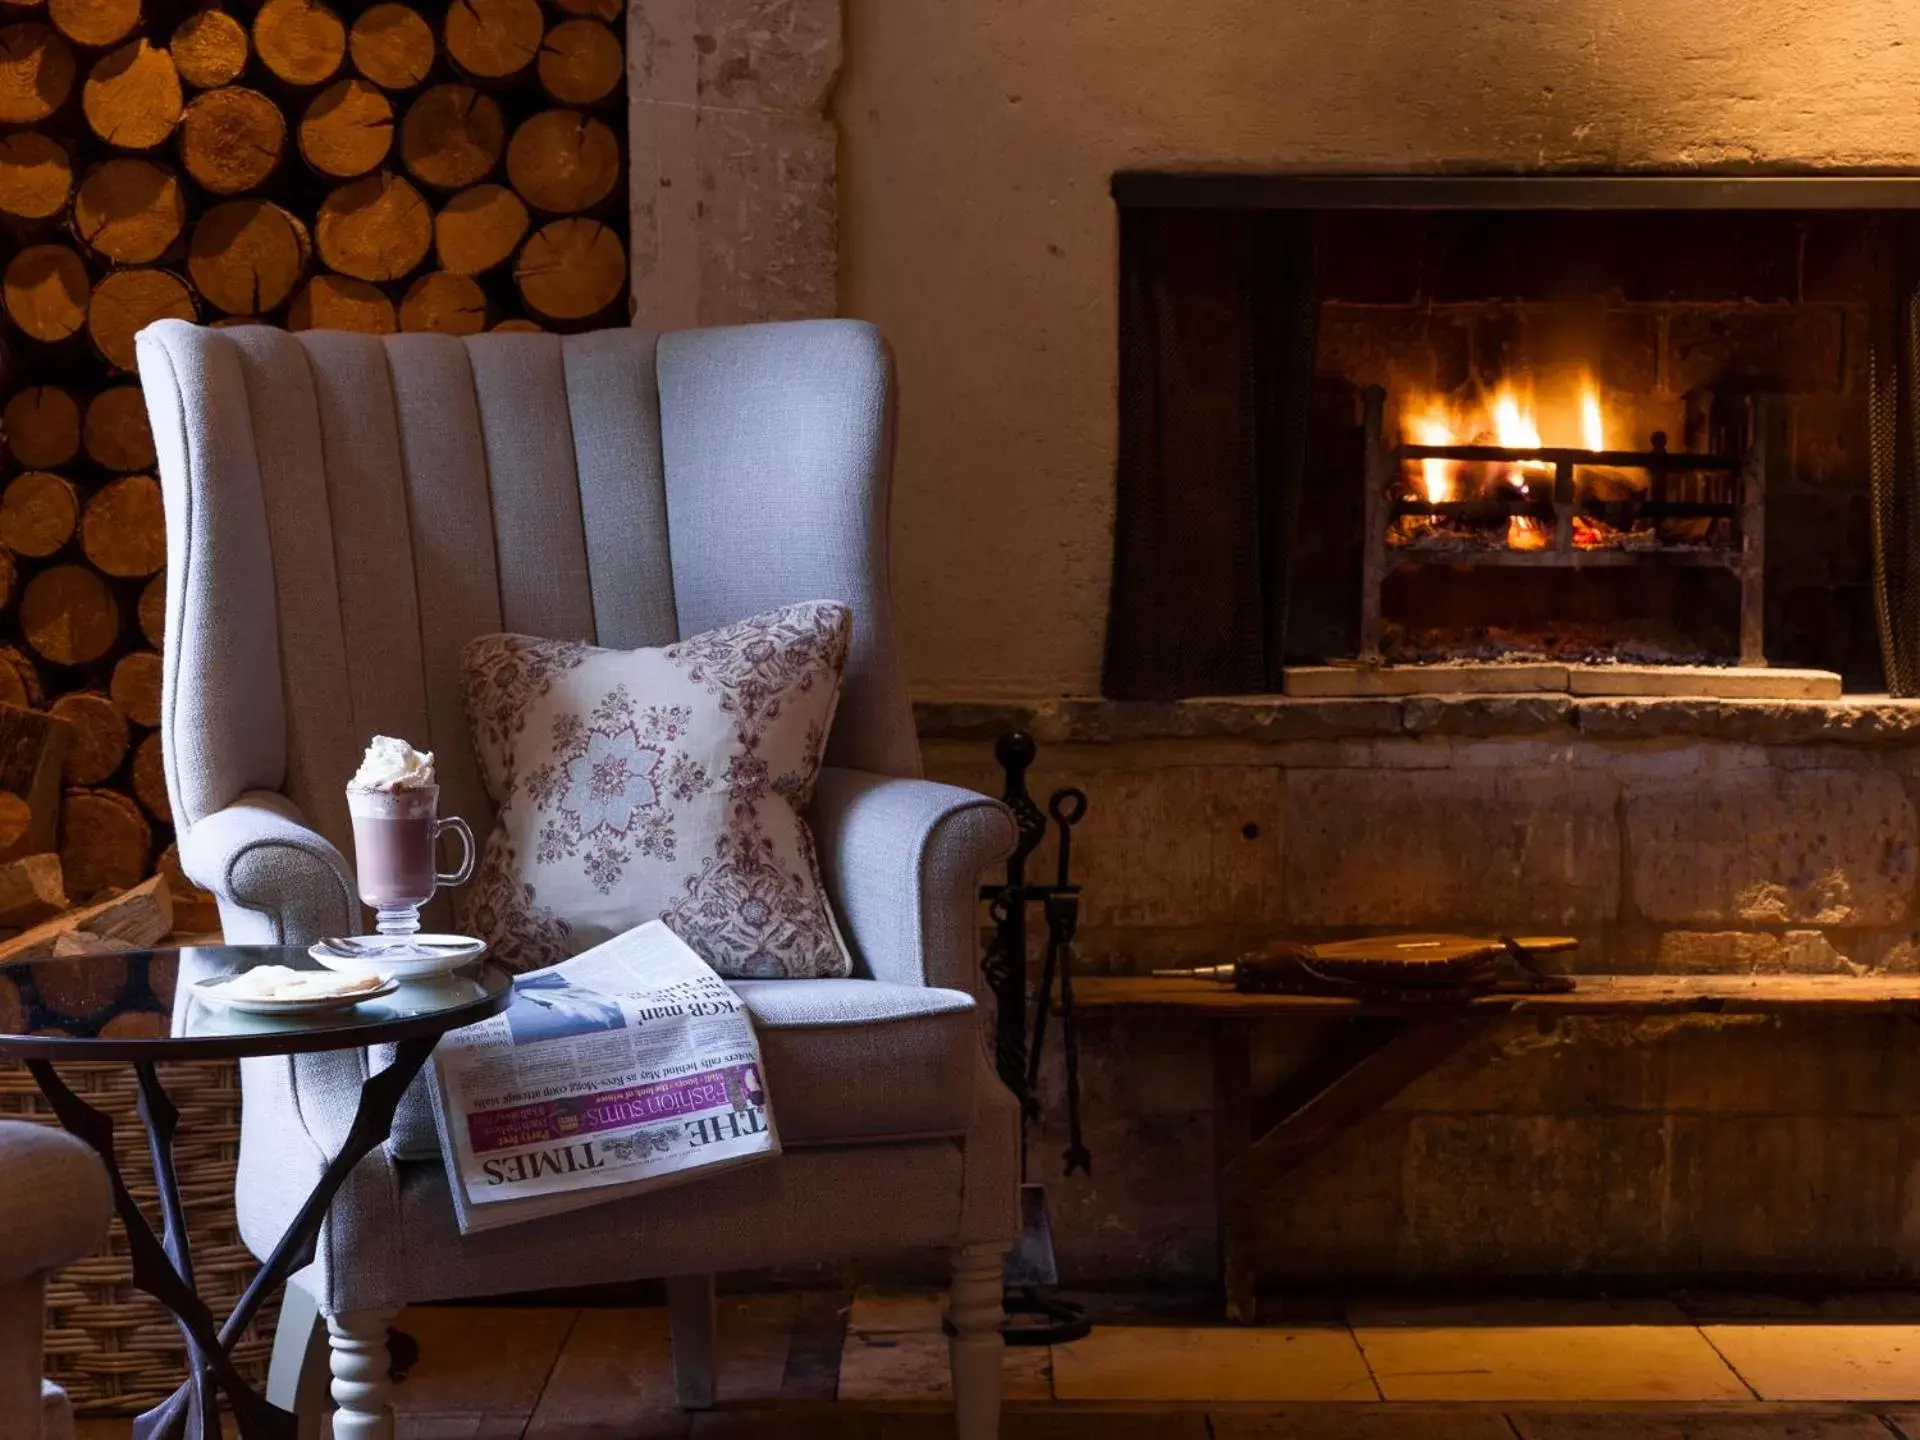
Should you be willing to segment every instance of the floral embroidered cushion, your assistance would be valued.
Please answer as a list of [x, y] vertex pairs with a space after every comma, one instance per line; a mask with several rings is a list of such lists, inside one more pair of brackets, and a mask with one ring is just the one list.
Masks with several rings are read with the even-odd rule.
[[476, 638], [463, 652], [464, 695], [486, 786], [499, 812], [475, 880], [463, 896], [463, 923], [516, 970], [547, 966], [641, 923], [660, 917], [725, 977], [842, 977], [852, 972], [849, 957], [827, 899], [812, 838], [805, 822], [844, 672], [852, 621], [847, 607], [830, 601], [786, 607], [660, 648], [620, 651], [509, 634]]

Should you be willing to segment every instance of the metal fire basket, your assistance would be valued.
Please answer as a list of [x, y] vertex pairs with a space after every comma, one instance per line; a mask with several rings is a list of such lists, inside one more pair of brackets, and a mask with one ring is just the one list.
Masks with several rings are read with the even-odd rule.
[[[1390, 442], [1385, 434], [1385, 390], [1376, 386], [1364, 390], [1365, 488], [1360, 659], [1379, 664], [1383, 588], [1388, 575], [1404, 564], [1565, 569], [1678, 566], [1723, 568], [1737, 574], [1740, 587], [1739, 665], [1764, 666], [1764, 488], [1768, 427], [1768, 397], [1747, 397], [1743, 407], [1745, 440], [1737, 452], [1705, 453], [1668, 450], [1664, 433], [1654, 432], [1651, 449], [1593, 451], [1562, 447], [1514, 448], [1473, 444], [1428, 445]], [[1519, 498], [1429, 501], [1404, 494], [1404, 465], [1425, 459], [1503, 464], [1539, 463], [1553, 466], [1552, 499]], [[1434, 541], [1388, 545], [1388, 532], [1402, 517], [1419, 515], [1484, 520], [1521, 516], [1552, 524], [1552, 541], [1542, 548], [1525, 550]], [[1624, 529], [1633, 522], [1675, 519], [1723, 518], [1730, 522], [1731, 544], [1660, 543], [1601, 548], [1575, 547], [1575, 517], [1584, 514]], [[1579, 500], [1573, 472], [1582, 467], [1641, 470], [1650, 476], [1646, 496], [1623, 500]], [[1701, 477], [1689, 487], [1711, 497], [1671, 499], [1674, 476]]]

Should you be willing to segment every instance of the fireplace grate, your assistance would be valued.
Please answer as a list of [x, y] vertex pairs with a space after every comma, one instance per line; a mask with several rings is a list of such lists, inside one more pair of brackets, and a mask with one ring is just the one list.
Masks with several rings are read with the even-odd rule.
[[[1375, 385], [1362, 393], [1366, 462], [1360, 651], [1363, 662], [1380, 663], [1383, 597], [1387, 577], [1404, 564], [1561, 569], [1712, 567], [1732, 571], [1740, 581], [1739, 665], [1763, 666], [1764, 659], [1764, 515], [1768, 428], [1765, 396], [1746, 399], [1738, 449], [1706, 452], [1669, 450], [1664, 432], [1654, 432], [1648, 450], [1589, 450], [1549, 446], [1521, 448], [1494, 445], [1396, 443], [1387, 436], [1385, 390]], [[1551, 499], [1515, 489], [1487, 498], [1433, 501], [1409, 494], [1403, 478], [1410, 463], [1441, 461], [1552, 469]], [[1576, 493], [1575, 472], [1584, 466], [1645, 473], [1645, 494], [1626, 499], [1582, 498]], [[1583, 548], [1576, 540], [1582, 520], [1619, 537], [1614, 543]], [[1507, 541], [1505, 527], [1518, 521], [1539, 537], [1539, 544], [1517, 549]], [[1453, 529], [1407, 536], [1404, 520], [1452, 521]], [[1670, 539], [1663, 525], [1675, 521], [1707, 521], [1684, 540]]]

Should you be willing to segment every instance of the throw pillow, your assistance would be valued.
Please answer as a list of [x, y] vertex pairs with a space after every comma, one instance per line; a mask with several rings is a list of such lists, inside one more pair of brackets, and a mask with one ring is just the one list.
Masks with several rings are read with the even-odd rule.
[[475, 879], [463, 897], [463, 923], [515, 970], [547, 966], [644, 922], [660, 917], [724, 977], [841, 977], [852, 973], [849, 956], [829, 905], [804, 812], [810, 804], [844, 671], [852, 623], [847, 607], [829, 601], [786, 607], [660, 648], [620, 651], [510, 634], [476, 638], [463, 651], [464, 696], [485, 783], [499, 813]]

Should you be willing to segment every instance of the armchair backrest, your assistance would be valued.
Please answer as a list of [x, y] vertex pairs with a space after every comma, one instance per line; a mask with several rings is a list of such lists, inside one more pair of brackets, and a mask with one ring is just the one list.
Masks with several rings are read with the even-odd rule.
[[375, 336], [251, 327], [216, 330], [166, 320], [142, 332], [137, 346], [167, 508], [169, 560], [162, 741], [175, 818], [183, 829], [252, 789], [284, 792], [338, 846], [349, 838], [342, 788], [371, 733], [401, 734], [438, 752], [445, 812], [491, 820], [459, 694], [459, 651], [472, 636], [504, 630], [625, 647], [660, 644], [788, 602], [842, 599], [856, 614], [855, 648], [827, 762], [891, 774], [918, 774], [918, 753], [892, 635], [886, 560], [892, 405], [891, 363], [875, 331], [857, 322], [823, 321], [675, 333], [614, 330], [581, 335]]

